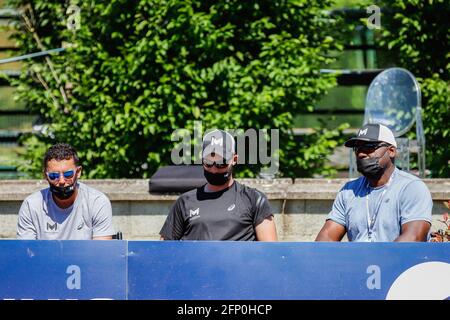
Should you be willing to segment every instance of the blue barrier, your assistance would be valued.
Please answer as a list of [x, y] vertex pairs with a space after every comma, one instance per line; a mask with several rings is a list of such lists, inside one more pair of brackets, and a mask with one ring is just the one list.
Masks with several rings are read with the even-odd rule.
[[126, 266], [127, 243], [123, 241], [83, 241], [79, 240], [55, 241], [1, 240], [0, 245], [0, 299], [126, 299], [126, 285], [127, 281]]
[[4, 240], [0, 243], [0, 299], [174, 299], [277, 300], [300, 299], [427, 299], [448, 299], [450, 291], [450, 243], [302, 243], [284, 242], [272, 243], [250, 242], [232, 242], [112, 241], [30, 241]]

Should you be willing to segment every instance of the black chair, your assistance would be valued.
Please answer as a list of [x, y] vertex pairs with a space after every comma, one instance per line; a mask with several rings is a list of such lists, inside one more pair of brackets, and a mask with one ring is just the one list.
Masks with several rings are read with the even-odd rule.
[[155, 194], [179, 194], [199, 187], [207, 183], [203, 171], [204, 170], [202, 165], [175, 165], [171, 166], [165, 166], [158, 169], [149, 180], [149, 192]]

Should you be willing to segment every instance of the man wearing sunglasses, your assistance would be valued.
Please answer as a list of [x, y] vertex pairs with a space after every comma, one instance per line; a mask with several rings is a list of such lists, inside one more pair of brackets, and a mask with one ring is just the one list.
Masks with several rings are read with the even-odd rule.
[[424, 182], [418, 178], [395, 167], [396, 141], [393, 132], [384, 125], [376, 124], [366, 124], [359, 131], [357, 136], [346, 141], [345, 146], [353, 149], [356, 155], [357, 169], [363, 176], [353, 181], [347, 182], [339, 192], [327, 219], [315, 241], [340, 241], [347, 232], [348, 241], [388, 242], [395, 241], [402, 242], [427, 241], [431, 224], [432, 200], [430, 193]]
[[204, 135], [202, 156], [204, 173], [207, 182], [204, 186], [190, 191], [180, 196], [170, 210], [165, 223], [160, 232], [162, 240], [214, 240], [277, 241], [276, 229], [269, 202], [264, 194], [257, 190], [243, 185], [234, 180], [232, 171], [238, 160], [238, 156], [235, 152], [235, 145], [234, 138], [227, 132], [220, 130], [215, 130]]
[[111, 239], [114, 232], [112, 225], [112, 212], [110, 200], [102, 193], [78, 181], [81, 175], [81, 168], [77, 154], [74, 148], [67, 144], [58, 143], [48, 149], [44, 157], [44, 176], [50, 187], [29, 195], [23, 202], [19, 212], [17, 232], [17, 238], [22, 239], [55, 240], [88, 240], [92, 239], [105, 240]]

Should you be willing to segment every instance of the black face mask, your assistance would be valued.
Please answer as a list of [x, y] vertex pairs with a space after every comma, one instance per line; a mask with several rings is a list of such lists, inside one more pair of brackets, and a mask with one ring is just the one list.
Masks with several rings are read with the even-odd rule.
[[356, 159], [357, 165], [357, 169], [361, 174], [370, 179], [377, 179], [381, 178], [381, 177], [386, 169], [386, 168], [381, 166], [379, 162], [379, 161], [385, 155], [387, 151], [383, 155], [383, 156], [379, 157], [364, 158], [362, 159], [358, 158]]
[[212, 173], [204, 169], [204, 175], [208, 183], [212, 185], [216, 185], [216, 186], [225, 184], [229, 181], [232, 175], [232, 170], [230, 169], [229, 171], [222, 173]]
[[69, 198], [74, 194], [75, 190], [75, 182], [74, 184], [67, 186], [57, 186], [50, 184], [50, 190], [54, 196], [58, 198], [58, 199], [65, 200]]

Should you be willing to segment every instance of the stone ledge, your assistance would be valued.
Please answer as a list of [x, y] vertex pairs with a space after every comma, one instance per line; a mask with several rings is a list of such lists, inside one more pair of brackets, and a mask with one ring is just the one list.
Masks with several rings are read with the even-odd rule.
[[[307, 200], [330, 200], [334, 199], [338, 191], [349, 179], [295, 179], [294, 183], [291, 179], [283, 179], [266, 180], [260, 179], [237, 179], [241, 182], [252, 187], [256, 187], [267, 195], [270, 200], [290, 200], [294, 199]], [[176, 194], [149, 194], [149, 179], [102, 179], [100, 180], [80, 180], [83, 182], [103, 192], [109, 197], [111, 201], [174, 201], [180, 195]], [[43, 180], [2, 180], [0, 184], [0, 201], [23, 201], [28, 195], [43, 188], [47, 187], [47, 182]], [[450, 199], [450, 179], [424, 179], [432, 195], [433, 200], [437, 201]]]

